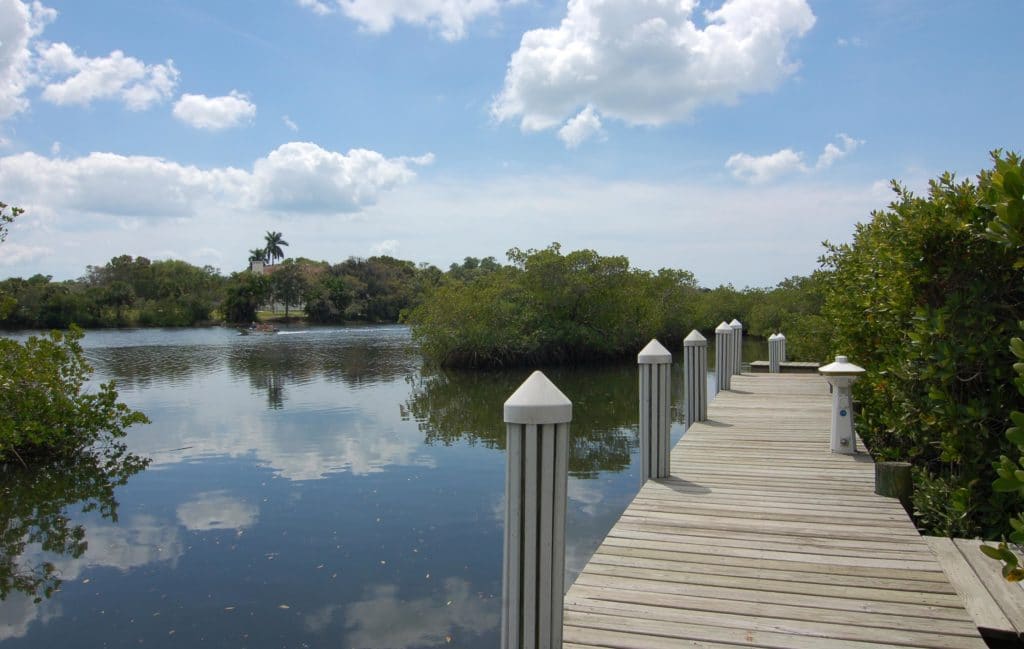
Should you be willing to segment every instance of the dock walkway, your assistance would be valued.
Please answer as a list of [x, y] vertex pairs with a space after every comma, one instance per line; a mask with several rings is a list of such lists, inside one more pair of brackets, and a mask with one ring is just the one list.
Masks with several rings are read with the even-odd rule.
[[874, 469], [869, 455], [834, 455], [829, 452], [830, 401], [827, 383], [818, 376], [779, 374], [733, 376], [732, 390], [719, 393], [709, 406], [709, 421], [694, 424], [671, 452], [672, 477], [645, 484], [566, 594], [564, 606], [564, 647], [569, 648], [674, 649], [682, 647], [768, 647], [802, 649], [887, 647], [982, 648], [986, 645], [925, 540], [919, 535], [897, 500], [873, 494]]

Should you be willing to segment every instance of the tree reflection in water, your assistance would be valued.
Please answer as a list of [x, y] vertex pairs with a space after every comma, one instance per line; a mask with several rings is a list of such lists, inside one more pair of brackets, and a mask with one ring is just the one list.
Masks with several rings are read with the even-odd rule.
[[0, 465], [0, 600], [6, 600], [11, 593], [20, 593], [30, 596], [37, 604], [60, 588], [61, 577], [51, 561], [45, 559], [46, 554], [79, 558], [87, 551], [86, 531], [83, 525], [73, 523], [68, 510], [79, 506], [82, 513], [97, 512], [104, 518], [117, 522], [118, 503], [115, 497], [115, 488], [126, 483], [129, 478], [143, 470], [150, 461], [132, 454], [108, 454], [101, 449], [83, 454], [78, 457], [27, 468], [14, 464]]
[[[630, 453], [637, 445], [638, 398], [636, 368], [629, 364], [545, 369], [548, 376], [573, 403], [573, 419], [570, 429], [570, 473], [576, 477], [593, 478], [600, 471], [622, 471], [630, 465]], [[411, 386], [411, 396], [401, 407], [402, 418], [415, 420], [425, 436], [425, 443], [450, 445], [460, 441], [501, 449], [505, 448], [506, 434], [502, 416], [504, 402], [529, 374], [526, 370], [485, 372], [479, 371], [462, 371], [424, 368], [420, 373], [410, 374], [407, 379]]]

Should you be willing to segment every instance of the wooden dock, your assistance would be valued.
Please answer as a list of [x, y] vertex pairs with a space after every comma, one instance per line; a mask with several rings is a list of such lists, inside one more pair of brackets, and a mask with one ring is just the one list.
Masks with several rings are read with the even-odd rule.
[[734, 375], [731, 391], [719, 393], [709, 408], [709, 421], [693, 425], [672, 451], [670, 478], [646, 483], [568, 591], [564, 603], [564, 647], [569, 648], [674, 649], [681, 647], [768, 647], [801, 649], [890, 647], [985, 648], [985, 644], [925, 540], [918, 534], [897, 500], [873, 494], [873, 465], [868, 455], [834, 455], [829, 452], [830, 398], [822, 377], [790, 374]]

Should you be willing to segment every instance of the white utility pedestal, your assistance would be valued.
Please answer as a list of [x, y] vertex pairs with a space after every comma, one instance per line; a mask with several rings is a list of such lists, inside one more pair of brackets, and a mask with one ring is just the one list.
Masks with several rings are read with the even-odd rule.
[[834, 362], [820, 368], [819, 373], [826, 377], [832, 387], [833, 401], [831, 429], [831, 450], [834, 453], [853, 454], [857, 452], [853, 423], [852, 394], [852, 385], [866, 369], [848, 362], [848, 357], [840, 355], [836, 357]]

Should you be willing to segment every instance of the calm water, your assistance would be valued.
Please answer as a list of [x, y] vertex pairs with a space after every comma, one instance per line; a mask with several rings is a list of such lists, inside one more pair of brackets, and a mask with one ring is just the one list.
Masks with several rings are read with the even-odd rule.
[[[34, 485], [1, 473], [3, 548], [4, 578], [51, 561], [64, 581], [58, 592], [36, 605], [29, 595], [14, 589], [0, 605], [0, 644], [4, 647], [95, 647], [498, 647], [505, 454], [501, 404], [530, 372], [441, 372], [422, 369], [405, 327], [387, 327], [298, 329], [275, 335], [240, 336], [231, 329], [90, 332], [83, 341], [99, 380], [117, 379], [122, 400], [150, 416], [152, 423], [129, 431], [130, 449], [153, 459], [150, 467], [113, 490], [113, 499], [90, 493], [92, 476], [43, 476]], [[636, 365], [548, 370], [547, 374], [574, 403], [569, 491], [567, 565], [571, 581], [638, 489]], [[676, 412], [682, 413], [681, 367], [674, 368]], [[744, 357], [767, 357], [763, 349], [752, 345]], [[673, 442], [683, 433], [681, 420], [673, 426]]]

